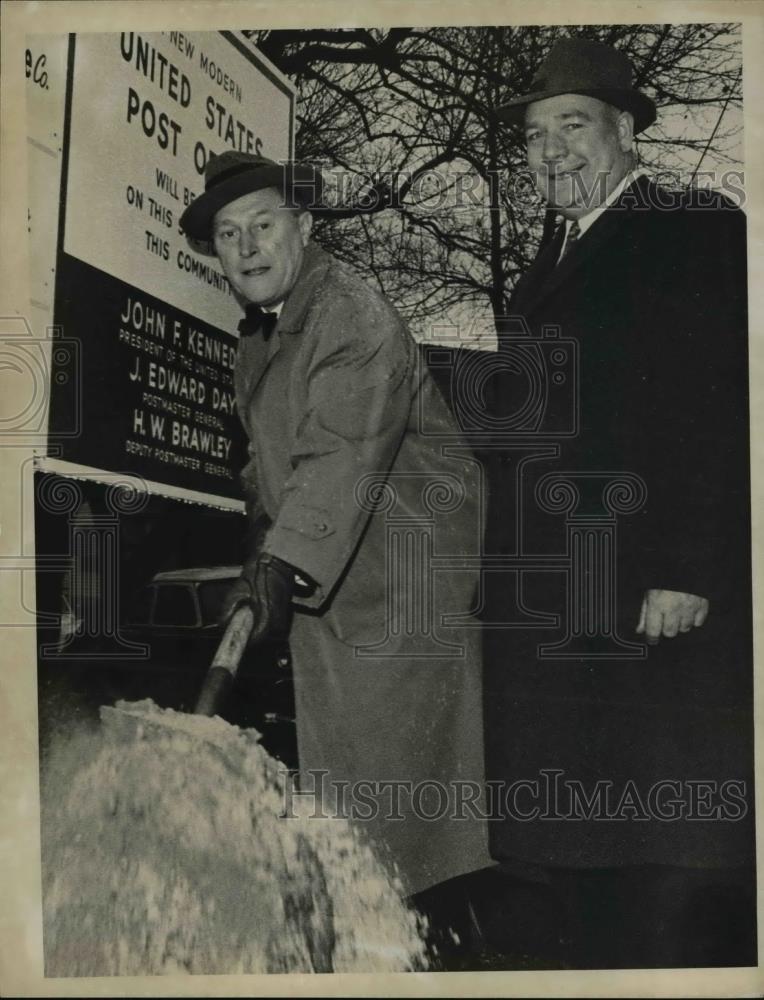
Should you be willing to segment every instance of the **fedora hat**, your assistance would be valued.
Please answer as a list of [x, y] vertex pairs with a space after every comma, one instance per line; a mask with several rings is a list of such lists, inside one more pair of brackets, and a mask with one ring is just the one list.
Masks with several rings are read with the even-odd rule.
[[573, 93], [597, 98], [621, 110], [631, 112], [634, 117], [634, 133], [640, 133], [656, 120], [656, 107], [652, 100], [633, 86], [633, 66], [625, 54], [605, 43], [579, 38], [566, 38], [558, 41], [552, 48], [534, 76], [529, 93], [509, 101], [494, 109], [495, 116], [502, 121], [522, 125], [524, 118], [524, 109], [528, 104], [559, 95]]
[[226, 205], [244, 195], [266, 188], [276, 188], [284, 194], [286, 204], [293, 206], [312, 207], [320, 201], [323, 180], [320, 171], [311, 165], [291, 162], [282, 163], [249, 153], [226, 149], [222, 154], [210, 156], [205, 169], [205, 191], [187, 207], [180, 218], [180, 226], [192, 245], [208, 243], [212, 241], [212, 225], [216, 213]]

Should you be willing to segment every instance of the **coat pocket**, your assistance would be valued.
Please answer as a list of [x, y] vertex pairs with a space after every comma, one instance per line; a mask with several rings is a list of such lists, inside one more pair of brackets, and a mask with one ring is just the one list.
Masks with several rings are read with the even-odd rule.
[[329, 629], [339, 641], [351, 647], [372, 645], [384, 641], [388, 630], [387, 621], [388, 603], [386, 599], [384, 568], [381, 572], [373, 572], [366, 564], [358, 568], [354, 565], [343, 580], [324, 611], [324, 618]]

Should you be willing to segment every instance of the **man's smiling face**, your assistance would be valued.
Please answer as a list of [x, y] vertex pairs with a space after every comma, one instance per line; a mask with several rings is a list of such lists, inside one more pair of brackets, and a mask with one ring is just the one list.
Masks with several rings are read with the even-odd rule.
[[633, 118], [628, 112], [621, 112], [596, 98], [574, 94], [564, 94], [529, 104], [525, 118], [525, 133], [528, 161], [537, 188], [549, 205], [568, 218], [580, 218], [599, 206], [630, 170], [632, 163]]
[[213, 231], [214, 248], [226, 276], [240, 299], [267, 307], [276, 305], [284, 300], [296, 282], [312, 226], [312, 218], [308, 212], [283, 207], [284, 197], [276, 188], [266, 188], [244, 195], [220, 209], [214, 218]]

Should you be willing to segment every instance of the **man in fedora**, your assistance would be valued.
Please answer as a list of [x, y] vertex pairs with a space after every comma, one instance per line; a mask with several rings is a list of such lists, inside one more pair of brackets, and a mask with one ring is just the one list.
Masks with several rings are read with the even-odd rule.
[[[509, 448], [493, 474], [487, 536], [488, 553], [539, 555], [539, 569], [487, 573], [486, 728], [488, 778], [516, 791], [502, 800], [501, 820], [490, 825], [491, 853], [513, 877], [526, 923], [535, 917], [557, 959], [578, 966], [755, 964], [751, 613], [745, 216], [730, 201], [712, 191], [663, 189], [638, 170], [633, 140], [657, 118], [654, 103], [632, 85], [632, 66], [624, 54], [600, 42], [568, 37], [554, 45], [526, 93], [497, 108], [497, 118], [524, 130], [528, 161], [538, 192], [561, 221], [515, 289], [508, 309], [520, 338], [542, 338], [551, 327], [577, 344], [579, 368], [568, 399], [550, 381], [546, 416], [551, 427], [574, 400], [575, 433], [538, 453], [519, 470]], [[517, 405], [510, 373], [495, 376], [494, 415], [509, 415]], [[554, 483], [565, 480], [567, 517], [555, 512]], [[572, 560], [568, 573], [553, 564], [558, 553]], [[511, 358], [519, 340], [509, 338], [501, 349]], [[517, 517], [507, 517], [507, 505], [517, 501]]]
[[[399, 871], [406, 892], [416, 894], [490, 864], [484, 818], [457, 808], [461, 784], [479, 798], [484, 782], [479, 628], [469, 626], [475, 581], [473, 571], [422, 573], [424, 551], [456, 559], [480, 553], [480, 470], [430, 376], [418, 365], [416, 345], [392, 305], [353, 271], [311, 242], [312, 207], [320, 196], [321, 176], [312, 168], [229, 151], [209, 161], [204, 192], [184, 213], [180, 225], [197, 249], [215, 253], [244, 311], [235, 370], [236, 405], [249, 440], [249, 460], [241, 475], [246, 498], [249, 533], [242, 574], [228, 601], [227, 612], [244, 600], [256, 609], [255, 640], [288, 628], [294, 677], [301, 794], [315, 792], [324, 809], [356, 817]], [[444, 627], [442, 615], [457, 615], [466, 624]], [[427, 435], [420, 428], [420, 414], [426, 413]]]

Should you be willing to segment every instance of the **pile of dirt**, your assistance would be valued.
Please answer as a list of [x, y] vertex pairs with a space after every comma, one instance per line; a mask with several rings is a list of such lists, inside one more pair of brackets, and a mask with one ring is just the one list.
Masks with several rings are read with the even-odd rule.
[[102, 732], [71, 739], [53, 754], [43, 780], [43, 888], [45, 971], [48, 976], [144, 975], [173, 973], [234, 974], [281, 972], [379, 972], [426, 969], [423, 919], [404, 903], [400, 884], [346, 820], [284, 817], [286, 774], [258, 743], [258, 734], [231, 726], [220, 719], [185, 715], [144, 702], [116, 705], [145, 720], [138, 728], [118, 711], [105, 719]]

